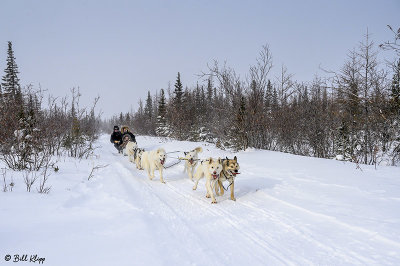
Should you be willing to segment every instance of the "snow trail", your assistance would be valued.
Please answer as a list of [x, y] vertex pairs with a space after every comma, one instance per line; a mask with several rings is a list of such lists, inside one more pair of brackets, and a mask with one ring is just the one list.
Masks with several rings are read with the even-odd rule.
[[[0, 219], [0, 255], [40, 252], [49, 265], [119, 265], [342, 265], [398, 265], [400, 258], [400, 200], [400, 183], [397, 167], [382, 167], [377, 170], [363, 165], [363, 171], [356, 170], [353, 164], [258, 150], [249, 150], [237, 154], [241, 169], [235, 185], [236, 202], [229, 199], [229, 191], [217, 198], [218, 204], [212, 204], [210, 199], [205, 198], [205, 179], [201, 180], [196, 191], [192, 191], [193, 184], [183, 172], [183, 163], [167, 169], [164, 174], [165, 185], [159, 181], [158, 171], [151, 182], [146, 172], [137, 170], [127, 157], [117, 154], [105, 135], [99, 139], [100, 146], [95, 159], [78, 161], [66, 158], [60, 163], [60, 171], [52, 175], [53, 189], [49, 195], [40, 195], [24, 192], [21, 184], [13, 193], [0, 193], [0, 210], [7, 214], [5, 219]], [[139, 146], [148, 150], [163, 147], [166, 151], [189, 150], [201, 145], [204, 151], [199, 158], [233, 156], [231, 152], [218, 150], [206, 143], [167, 141], [157, 138], [138, 136]], [[91, 180], [86, 180], [93, 165], [107, 165], [104, 169], [99, 169]], [[75, 255], [65, 258], [66, 253]]]

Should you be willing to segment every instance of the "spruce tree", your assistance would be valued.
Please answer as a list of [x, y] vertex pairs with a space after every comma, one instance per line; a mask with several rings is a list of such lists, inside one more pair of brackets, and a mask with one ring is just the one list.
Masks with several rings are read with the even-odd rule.
[[124, 124], [124, 117], [122, 112], [121, 111], [119, 118], [119, 124], [122, 125]]
[[212, 80], [210, 77], [207, 82], [207, 107], [209, 112], [212, 112], [213, 104], [213, 97], [215, 100], [213, 93], [214, 93], [213, 88]]
[[272, 101], [273, 90], [272, 85], [270, 80], [269, 79], [267, 83], [266, 90], [264, 100], [264, 110], [268, 113], [270, 113], [271, 109]]
[[246, 105], [246, 101], [244, 96], [241, 96], [240, 101], [239, 107], [237, 110], [236, 116], [234, 121], [233, 126], [231, 129], [231, 138], [234, 144], [233, 145], [235, 149], [240, 150], [246, 150], [248, 147], [248, 140], [247, 127], [246, 118], [247, 114]]
[[158, 115], [164, 118], [166, 117], [166, 101], [164, 89], [161, 89], [160, 94], [160, 99], [158, 103], [159, 103], [158, 108]]
[[[212, 106], [213, 92], [213, 87], [212, 89], [213, 83], [212, 85], [212, 80], [213, 79], [209, 78], [207, 84], [207, 99], [208, 105]], [[211, 111], [210, 109], [209, 111]]]
[[1, 121], [3, 110], [2, 111], [3, 107], [3, 103], [4, 103], [3, 99], [3, 95], [1, 86], [1, 82], [0, 84], [0, 119]]
[[130, 114], [128, 111], [125, 116], [125, 120], [127, 125], [129, 126], [131, 123], [131, 119]]
[[391, 154], [392, 160], [392, 165], [396, 165], [396, 162], [400, 162], [400, 58], [396, 65], [392, 81], [390, 96], [390, 109], [392, 115], [390, 131], [390, 138], [392, 142], [391, 144], [392, 156]]
[[149, 90], [148, 93], [144, 109], [144, 122], [146, 134], [152, 135], [153, 133], [154, 135], [153, 117], [153, 113], [152, 98]]
[[180, 75], [180, 74], [178, 71], [177, 78], [175, 85], [174, 84], [175, 90], [174, 89], [175, 97], [175, 103], [176, 107], [180, 107], [182, 103], [183, 90], [183, 86], [181, 82]]
[[183, 103], [184, 99], [183, 98], [183, 86], [180, 77], [180, 73], [178, 72], [177, 78], [174, 87], [175, 87], [174, 92], [174, 99], [173, 97], [170, 119], [173, 131], [173, 133], [178, 139], [182, 139], [183, 137], [183, 128], [184, 118], [185, 114], [183, 108], [184, 108]]
[[273, 109], [272, 111], [276, 112], [279, 106], [277, 91], [275, 87], [273, 88], [272, 99], [272, 109]]
[[2, 86], [4, 96], [7, 100], [7, 102], [12, 103], [22, 104], [22, 95], [18, 75], [19, 71], [15, 60], [14, 53], [12, 47], [12, 43], [8, 41], [7, 62], [7, 66], [5, 70], [5, 74], [2, 79], [1, 88]]
[[396, 116], [400, 115], [400, 58], [397, 62], [395, 69], [395, 72], [393, 76], [391, 88], [390, 97], [390, 105], [392, 114]]
[[168, 136], [168, 131], [166, 117], [166, 101], [164, 89], [161, 89], [160, 94], [160, 96], [158, 104], [158, 112], [157, 121], [156, 134], [159, 136]]
[[152, 114], [153, 109], [152, 104], [152, 100], [151, 96], [150, 91], [148, 91], [148, 95], [146, 101], [145, 107], [144, 109], [144, 113], [146, 117], [147, 120], [148, 118], [148, 121], [151, 121], [153, 115]]

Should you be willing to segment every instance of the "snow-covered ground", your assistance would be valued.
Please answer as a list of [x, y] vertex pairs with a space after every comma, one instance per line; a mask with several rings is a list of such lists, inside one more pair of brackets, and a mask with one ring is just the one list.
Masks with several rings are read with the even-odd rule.
[[[81, 161], [65, 158], [58, 162], [60, 170], [50, 176], [49, 183], [52, 187], [49, 194], [36, 193], [36, 183], [31, 193], [26, 192], [21, 174], [8, 172], [8, 181], [12, 174], [15, 184], [13, 192], [0, 193], [0, 265], [13, 265], [14, 255], [37, 255], [45, 259], [44, 265], [255, 265], [400, 265], [400, 169], [395, 167], [377, 167], [361, 165], [361, 170], [351, 163], [322, 159], [304, 157], [270, 151], [252, 150], [237, 153], [241, 169], [235, 185], [237, 202], [231, 201], [228, 193], [221, 197], [217, 197], [218, 204], [210, 204], [211, 200], [205, 197], [205, 180], [200, 181], [197, 191], [192, 190], [193, 183], [183, 174], [183, 163], [167, 169], [164, 176], [166, 184], [159, 182], [158, 171], [154, 180], [150, 181], [144, 171], [140, 171], [125, 157], [117, 153], [106, 134], [99, 139], [100, 148], [96, 150], [97, 158]], [[234, 157], [232, 153], [220, 150], [211, 145], [204, 143], [169, 141], [151, 137], [137, 137], [139, 145], [147, 150], [162, 147], [169, 151], [188, 151], [200, 145], [204, 150], [200, 157]], [[96, 171], [92, 179], [87, 180], [93, 165], [107, 165]], [[5, 261], [6, 254], [12, 256], [10, 261]], [[20, 262], [15, 265], [26, 264], [30, 262]]]

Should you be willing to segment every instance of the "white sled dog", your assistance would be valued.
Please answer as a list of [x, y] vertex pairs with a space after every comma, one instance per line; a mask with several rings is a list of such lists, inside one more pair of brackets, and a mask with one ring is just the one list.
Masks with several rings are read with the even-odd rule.
[[200, 153], [203, 151], [201, 147], [198, 147], [193, 150], [189, 152], [184, 152], [185, 156], [184, 158], [185, 162], [184, 171], [188, 173], [189, 178], [193, 181], [193, 176], [196, 165], [197, 167], [198, 161], [198, 153]]
[[213, 188], [217, 185], [216, 183], [221, 172], [223, 167], [222, 165], [222, 161], [219, 157], [217, 160], [212, 158], [207, 159], [209, 160], [203, 161], [201, 163], [197, 168], [194, 176], [196, 180], [192, 190], [196, 190], [199, 181], [204, 175], [206, 178], [206, 191], [207, 189], [206, 197], [209, 198], [211, 197], [212, 201], [211, 203], [217, 203], [213, 192]]
[[129, 141], [126, 145], [125, 149], [124, 150], [128, 156], [128, 158], [130, 162], [134, 162], [134, 159], [135, 149], [137, 149], [137, 143], [135, 142]]
[[141, 157], [141, 165], [147, 172], [150, 180], [154, 179], [154, 172], [157, 168], [158, 169], [160, 173], [160, 180], [162, 183], [166, 183], [165, 182], [163, 178], [163, 171], [166, 155], [166, 153], [164, 149], [160, 148], [159, 149], [151, 151], [144, 151]]
[[134, 159], [136, 166], [137, 169], [142, 170], [143, 168], [141, 164], [141, 160], [142, 154], [143, 154], [145, 150], [144, 149], [136, 148], [134, 151]]

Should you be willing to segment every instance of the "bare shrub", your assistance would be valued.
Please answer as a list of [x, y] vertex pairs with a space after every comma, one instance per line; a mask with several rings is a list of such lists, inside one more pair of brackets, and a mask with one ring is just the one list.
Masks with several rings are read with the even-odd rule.
[[38, 178], [37, 171], [24, 171], [23, 176], [24, 182], [26, 185], [27, 192], [30, 192], [31, 190], [32, 185], [35, 183]]
[[8, 190], [8, 188], [6, 180], [6, 170], [7, 169], [3, 168], [2, 167], [1, 172], [3, 179], [3, 192], [7, 192]]
[[93, 166], [91, 171], [88, 177], [88, 181], [89, 180], [93, 177], [94, 177], [94, 172], [99, 169], [104, 168], [108, 166], [108, 164], [106, 165], [99, 165]]

